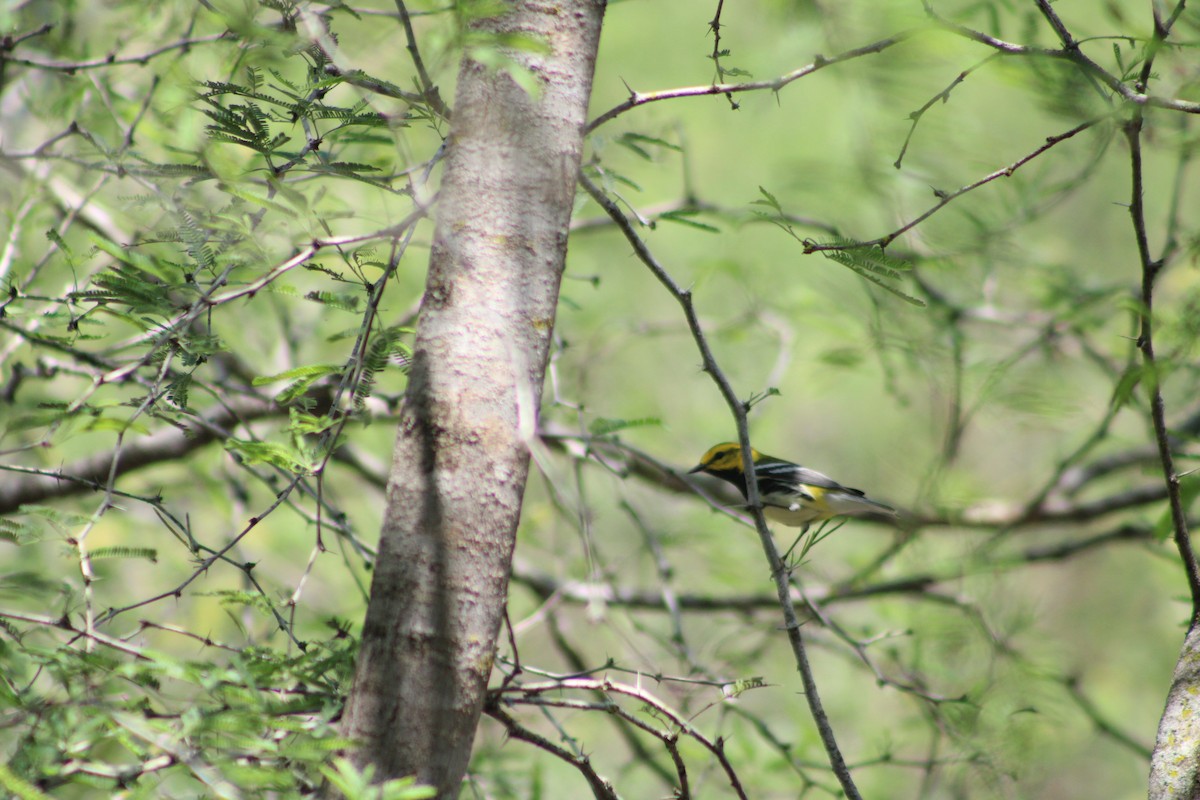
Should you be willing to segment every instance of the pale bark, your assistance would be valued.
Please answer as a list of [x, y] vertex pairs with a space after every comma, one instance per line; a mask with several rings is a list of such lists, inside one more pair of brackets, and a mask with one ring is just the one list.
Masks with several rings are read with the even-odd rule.
[[1152, 756], [1149, 789], [1149, 800], [1195, 800], [1200, 797], [1200, 625], [1193, 625], [1187, 635], [1175, 670], [1164, 713], [1160, 721], [1156, 743]]
[[528, 438], [533, 432], [556, 308], [603, 8], [603, 0], [515, 3], [507, 15], [480, 24], [489, 31], [522, 32], [548, 44], [549, 53], [516, 52], [509, 55], [530, 70], [541, 90], [530, 96], [508, 76], [466, 58], [461, 66], [425, 294], [418, 323], [414, 355], [393, 462], [380, 547], [353, 688], [345, 715], [345, 732], [360, 742], [354, 756], [359, 765], [374, 764], [378, 779], [411, 775], [438, 788], [440, 798], [455, 798], [467, 763], [491, 668], [506, 599], [511, 557], [529, 463]]

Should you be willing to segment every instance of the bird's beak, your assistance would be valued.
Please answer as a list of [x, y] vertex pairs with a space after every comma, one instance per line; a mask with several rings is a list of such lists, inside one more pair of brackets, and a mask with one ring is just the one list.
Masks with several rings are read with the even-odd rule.
[[700, 464], [688, 470], [688, 474], [696, 473], [704, 470], [705, 466], [706, 465]]

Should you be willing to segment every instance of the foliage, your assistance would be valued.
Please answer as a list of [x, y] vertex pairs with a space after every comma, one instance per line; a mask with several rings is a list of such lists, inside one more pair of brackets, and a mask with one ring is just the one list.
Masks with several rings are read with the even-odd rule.
[[[1195, 12], [1171, 3], [1155, 21], [1133, 0], [1084, 11], [1050, 3], [661, 3], [610, 3], [583, 174], [612, 207], [579, 198], [510, 599], [511, 635], [500, 652], [468, 790], [495, 797], [598, 795], [836, 796], [842, 790], [804, 701], [760, 546], [740, 529], [745, 503], [679, 477], [711, 443], [732, 438], [734, 410], [748, 415], [756, 447], [808, 464], [905, 509], [899, 529], [859, 519], [812, 531], [792, 552], [785, 580], [833, 728], [864, 796], [1139, 797], [1186, 610], [1181, 528], [1194, 525], [1200, 408], [1197, 254]], [[538, 95], [537, 77], [515, 67], [511, 53], [553, 46], [515, 34], [482, 35], [469, 24], [502, 11], [502, 3], [160, 3], [154, 15], [124, 0], [97, 6], [25, 3], [0, 8], [0, 169], [0, 470], [0, 672], [0, 786], [16, 797], [300, 796], [327, 782], [349, 797], [421, 797], [427, 790], [351, 769], [335, 724], [349, 684], [357, 623], [373, 566], [392, 432], [406, 383], [457, 61], [464, 53]], [[709, 375], [721, 373], [741, 401], [727, 410]], [[1171, 505], [1162, 453], [1174, 457], [1179, 503]]]
[[330, 723], [340, 709], [353, 664], [353, 640], [343, 637], [308, 644], [302, 652], [289, 654], [270, 647], [237, 648], [195, 636], [205, 653], [220, 652], [221, 658], [190, 659], [94, 634], [89, 641], [67, 615], [57, 620], [26, 617], [23, 621], [41, 626], [24, 632], [7, 622], [0, 656], [4, 677], [1, 687], [7, 725], [14, 734], [6, 788], [20, 795], [20, 784], [58, 795], [66, 787], [136, 798], [197, 793], [226, 798], [266, 792], [310, 793], [320, 785], [328, 759], [347, 744]]

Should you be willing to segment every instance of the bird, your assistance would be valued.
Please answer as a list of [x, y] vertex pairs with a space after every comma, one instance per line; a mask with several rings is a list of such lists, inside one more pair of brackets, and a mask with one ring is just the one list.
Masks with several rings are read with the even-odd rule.
[[[788, 526], [808, 528], [811, 523], [841, 516], [872, 514], [897, 516], [896, 509], [867, 497], [863, 491], [845, 486], [822, 473], [786, 460], [762, 454], [751, 449], [759, 495], [765, 518]], [[733, 484], [748, 499], [741, 449], [738, 443], [726, 442], [715, 445], [704, 454], [699, 463], [687, 472], [708, 474]]]

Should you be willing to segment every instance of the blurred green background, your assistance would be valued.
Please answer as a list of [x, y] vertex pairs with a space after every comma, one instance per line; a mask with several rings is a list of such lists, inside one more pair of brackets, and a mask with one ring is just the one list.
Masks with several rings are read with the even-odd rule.
[[[916, 0], [762, 1], [724, 4], [719, 62], [732, 82], [771, 79], [826, 57], [910, 30], [911, 37], [878, 53], [827, 67], [779, 89], [654, 102], [621, 115], [590, 135], [584, 161], [629, 208], [647, 216], [691, 203], [697, 214], [639, 229], [675, 281], [690, 289], [719, 364], [744, 399], [777, 389], [750, 411], [755, 447], [811, 466], [906, 511], [901, 529], [853, 520], [815, 549], [796, 580], [817, 598], [927, 575], [928, 583], [829, 603], [823, 610], [869, 657], [817, 620], [806, 625], [818, 686], [865, 797], [1131, 798], [1144, 796], [1148, 758], [1188, 613], [1183, 572], [1165, 534], [1163, 501], [1126, 504], [1109, 513], [1039, 523], [1018, 518], [1070, 455], [1089, 442], [1078, 464], [1123, 457], [1122, 466], [1050, 499], [1065, 509], [1160, 484], [1144, 388], [1133, 389], [1139, 259], [1129, 212], [1131, 158], [1117, 124], [1128, 116], [1063, 60], [1007, 56], [934, 27]], [[509, 612], [522, 665], [561, 674], [590, 669], [648, 690], [682, 711], [710, 738], [724, 737], [729, 759], [755, 798], [828, 796], [834, 789], [775, 608], [684, 610], [679, 633], [663, 608], [631, 608], [607, 595], [625, 590], [711, 600], [773, 593], [755, 533], [689, 494], [627, 474], [622, 445], [683, 470], [736, 430], [675, 303], [583, 193], [579, 196], [541, 425], [562, 437], [538, 447], [526, 497]], [[230, 27], [257, 44], [211, 43], [137, 65], [68, 72], [9, 62], [2, 90], [6, 281], [24, 294], [5, 309], [11, 325], [66, 332], [53, 301], [112, 262], [53, 200], [69, 187], [139, 242], [191, 210], [229, 203], [228, 186], [262, 180], [260, 156], [207, 136], [193, 80], [237, 81], [249, 65], [301, 82], [304, 69], [285, 32], [271, 40], [272, 12], [255, 4], [163, 3], [151, 20], [137, 3], [7, 3], [1, 16], [6, 32], [56, 24], [16, 53], [67, 61], [146, 51], [183, 35], [212, 36]], [[228, 656], [143, 619], [242, 647], [288, 648], [264, 602], [274, 604], [303, 640], [330, 640], [330, 620], [357, 630], [371, 574], [345, 538], [325, 530], [330, 552], [315, 552], [315, 500], [297, 494], [235, 546], [265, 591], [254, 603], [218, 593], [254, 590], [241, 570], [217, 563], [181, 593], [118, 616], [104, 630], [181, 658], [220, 663]], [[1162, 386], [1184, 473], [1196, 453], [1195, 432], [1181, 423], [1197, 411], [1194, 132], [1185, 114], [1151, 109], [1143, 139], [1151, 251], [1179, 242], [1156, 293]], [[64, 352], [29, 345], [8, 327], [0, 333], [0, 380], [12, 386], [18, 363], [27, 373], [1, 410], [6, 464], [53, 470], [114, 446], [116, 430], [138, 388], [101, 386], [90, 399], [105, 409], [91, 417], [39, 426], [39, 404], [76, 402], [92, 384]], [[593, 118], [637, 92], [710, 84], [716, 78], [710, 25], [716, 2], [625, 0], [608, 7], [591, 105]], [[216, 310], [207, 323], [256, 376], [347, 359], [362, 312], [304, 299], [308, 291], [363, 292], [322, 272], [294, 270], [272, 290]], [[200, 539], [218, 548], [270, 505], [284, 478], [255, 478], [216, 444], [120, 478], [120, 490], [155, 496]], [[80, 516], [12, 514], [1, 603], [8, 609], [79, 615], [86, 604], [75, 538], [101, 500], [96, 493], [53, 503]], [[316, 173], [288, 176], [306, 211], [264, 214], [246, 274], [258, 275], [315, 236], [371, 232], [405, 217], [412, 203], [398, 192]], [[195, 566], [146, 503], [122, 500], [87, 533], [89, 547], [155, 547], [157, 557], [98, 560], [91, 604], [100, 611], [172, 592]], [[381, 372], [372, 404], [345, 431], [361, 471], [334, 460], [325, 472], [321, 495], [367, 547], [376, 543], [403, 369]], [[891, 285], [924, 307], [882, 290], [755, 215], [765, 188], [788, 213], [820, 225], [794, 224], [798, 238], [871, 240], [891, 232], [956, 190], [1033, 153], [1050, 137], [1111, 114], [1007, 176], [960, 197], [888, 248], [912, 267]], [[573, 797], [585, 792], [577, 772], [483, 720], [466, 797]], [[523, 723], [583, 751], [625, 797], [657, 797], [670, 790], [601, 713], [521, 710]], [[347, 63], [408, 90], [414, 78], [391, 2], [363, 2], [328, 15]], [[1152, 21], [1145, 2], [1054, 4], [1090, 56], [1117, 75], [1137, 58]], [[944, 19], [1023, 45], [1057, 47], [1053, 33], [1031, 3], [935, 3]], [[447, 128], [417, 118], [375, 140], [330, 145], [385, 172], [424, 167]], [[424, 56], [448, 101], [461, 51], [453, 16], [435, 3], [412, 3]], [[431, 226], [421, 224], [379, 306], [386, 324], [411, 324], [423, 283]], [[1191, 45], [1161, 52], [1151, 93], [1195, 98]], [[201, 161], [227, 182], [112, 175], [97, 164]], [[695, 797], [733, 796], [712, 756], [684, 739]], [[398, 114], [405, 104], [341, 84], [328, 100]], [[1051, 558], [1035, 552], [1114, 531], [1127, 524], [1136, 534]], [[657, 680], [655, 676], [766, 683], [729, 700], [715, 686]], [[136, 326], [110, 317], [93, 347], [115, 353]], [[198, 370], [192, 408], [211, 407], [223, 376]], [[73, 120], [94, 137], [55, 143], [55, 158], [33, 152]], [[286, 419], [275, 415], [241, 429], [286, 444]], [[967, 77], [921, 116], [898, 168], [912, 116], [969, 69]], [[1200, 21], [1190, 9], [1178, 20], [1180, 41], [1195, 41]], [[588, 458], [583, 445], [602, 428], [612, 451]], [[144, 419], [124, 434], [128, 443], [168, 422]], [[194, 792], [173, 777], [142, 792]], [[316, 261], [345, 274], [347, 261], [324, 251]], [[304, 143], [297, 126], [275, 119], [274, 129]], [[538, 593], [533, 578], [550, 578], [562, 592]], [[8, 753], [21, 744], [19, 732], [0, 735]], [[670, 764], [653, 739], [642, 740], [657, 761]], [[134, 144], [115, 154], [135, 118]], [[70, 253], [46, 241], [58, 228]], [[362, 257], [386, 261], [386, 242]]]

